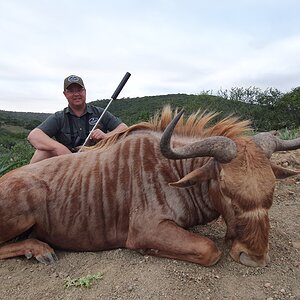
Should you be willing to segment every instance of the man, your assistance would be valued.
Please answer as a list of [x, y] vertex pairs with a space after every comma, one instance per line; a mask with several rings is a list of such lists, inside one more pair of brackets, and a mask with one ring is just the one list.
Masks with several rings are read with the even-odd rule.
[[[92, 129], [101, 115], [104, 109], [92, 105], [86, 104], [86, 90], [82, 79], [75, 75], [69, 75], [64, 81], [64, 89], [63, 93], [68, 101], [68, 107], [51, 115], [41, 124], [30, 132], [28, 136], [28, 140], [36, 150], [30, 162], [31, 163], [37, 162], [47, 158], [76, 152], [76, 147], [82, 145]], [[106, 111], [96, 129], [92, 132], [90, 137], [92, 144], [112, 135], [117, 132], [127, 129], [127, 125], [123, 123], [109, 112]]]

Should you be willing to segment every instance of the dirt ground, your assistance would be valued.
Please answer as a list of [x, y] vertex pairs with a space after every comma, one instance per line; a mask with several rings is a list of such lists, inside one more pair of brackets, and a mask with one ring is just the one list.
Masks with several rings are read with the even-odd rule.
[[[53, 299], [119, 299], [242, 299], [300, 299], [300, 176], [278, 182], [273, 205], [270, 211], [271, 230], [270, 239], [270, 253], [271, 261], [269, 266], [262, 268], [255, 268], [243, 266], [232, 261], [228, 254], [228, 246], [224, 244], [223, 239], [225, 232], [225, 227], [222, 222], [217, 221], [205, 226], [200, 226], [190, 229], [213, 239], [223, 252], [223, 257], [215, 266], [207, 268], [191, 263], [147, 256], [143, 256], [136, 252], [124, 249], [94, 253], [76, 253], [57, 251], [59, 261], [53, 265], [43, 265], [32, 259], [23, 258], [4, 260], [0, 262], [0, 299], [26, 299], [30, 300]], [[273, 158], [276, 163], [293, 168], [300, 169], [300, 150], [284, 153], [274, 153]], [[103, 273], [103, 279], [95, 280], [90, 288], [82, 287], [64, 287], [65, 280], [93, 275], [99, 272]]]

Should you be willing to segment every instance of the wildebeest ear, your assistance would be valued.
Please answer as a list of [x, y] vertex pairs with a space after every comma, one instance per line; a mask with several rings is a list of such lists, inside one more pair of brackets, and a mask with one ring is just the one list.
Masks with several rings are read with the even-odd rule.
[[290, 170], [274, 164], [272, 163], [271, 162], [271, 166], [274, 174], [277, 179], [283, 179], [292, 176], [300, 174], [300, 171], [296, 171]]
[[216, 168], [215, 164], [218, 164], [213, 160], [215, 159], [211, 159], [203, 166], [194, 170], [186, 175], [178, 181], [176, 182], [169, 183], [169, 185], [175, 187], [184, 188], [192, 186], [198, 182], [205, 181], [211, 179], [216, 179], [218, 176], [217, 172], [218, 168]]

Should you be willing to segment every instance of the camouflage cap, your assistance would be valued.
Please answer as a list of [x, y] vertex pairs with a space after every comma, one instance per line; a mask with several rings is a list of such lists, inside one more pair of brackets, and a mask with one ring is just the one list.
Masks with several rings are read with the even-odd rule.
[[75, 83], [79, 85], [84, 88], [85, 88], [82, 78], [78, 76], [74, 75], [72, 75], [68, 76], [68, 77], [64, 79], [64, 90], [66, 90], [71, 84]]

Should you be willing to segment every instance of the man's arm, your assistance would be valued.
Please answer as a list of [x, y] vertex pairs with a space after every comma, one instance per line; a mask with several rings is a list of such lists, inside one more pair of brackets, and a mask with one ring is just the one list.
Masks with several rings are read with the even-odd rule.
[[67, 147], [51, 138], [40, 129], [38, 128], [34, 128], [29, 134], [27, 139], [32, 145], [35, 149], [43, 151], [48, 151], [52, 153], [54, 154], [52, 155], [60, 155], [72, 153], [71, 152]]

